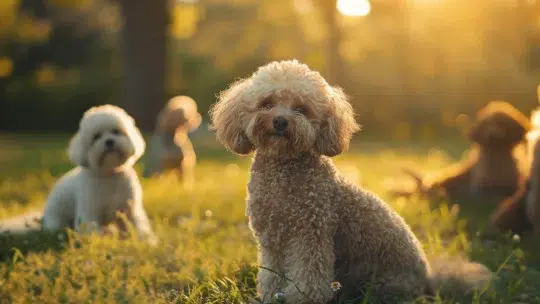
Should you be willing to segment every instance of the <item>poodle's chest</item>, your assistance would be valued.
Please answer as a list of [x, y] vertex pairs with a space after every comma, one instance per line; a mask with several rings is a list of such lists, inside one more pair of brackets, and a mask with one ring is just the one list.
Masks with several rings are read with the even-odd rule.
[[250, 225], [256, 236], [268, 242], [277, 243], [285, 242], [289, 235], [294, 235], [297, 230], [305, 229], [311, 227], [315, 227], [321, 223], [326, 221], [334, 212], [332, 211], [331, 204], [332, 199], [331, 195], [332, 191], [325, 191], [324, 186], [316, 182], [307, 180], [303, 182], [292, 183], [289, 179], [277, 180], [267, 179], [261, 180], [254, 178], [249, 182], [248, 187], [247, 214], [249, 217]]
[[175, 142], [174, 138], [161, 135], [157, 135], [152, 138], [151, 147], [151, 151], [156, 154], [173, 158], [181, 158], [183, 154], [183, 150], [182, 146]]
[[477, 164], [475, 168], [472, 172], [471, 181], [473, 188], [492, 187], [502, 187], [515, 188], [518, 180], [522, 173], [517, 162], [517, 160], [509, 156], [510, 157], [494, 157], [487, 159], [481, 159]]

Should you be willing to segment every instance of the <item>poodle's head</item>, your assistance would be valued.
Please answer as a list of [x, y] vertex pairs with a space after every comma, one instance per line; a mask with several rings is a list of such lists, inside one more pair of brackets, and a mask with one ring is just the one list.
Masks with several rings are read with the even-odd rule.
[[156, 129], [162, 132], [173, 133], [180, 131], [184, 131], [188, 132], [198, 128], [201, 122], [201, 116], [198, 112], [196, 102], [191, 98], [187, 96], [176, 96], [170, 100], [158, 116]]
[[344, 93], [340, 88], [330, 86], [318, 72], [310, 70], [308, 66], [295, 60], [288, 61], [273, 62], [261, 67], [250, 77], [236, 82], [227, 90], [221, 93], [218, 101], [210, 111], [212, 122], [218, 138], [227, 148], [240, 155], [245, 155], [255, 150], [266, 155], [283, 157], [292, 156], [304, 152], [312, 152], [323, 155], [334, 156], [347, 149], [353, 133], [360, 129], [355, 120], [353, 110]]
[[528, 118], [517, 109], [507, 102], [501, 101], [493, 101], [478, 111], [475, 123], [469, 132], [469, 136], [472, 141], [486, 147], [512, 147], [524, 140], [526, 134], [530, 129], [530, 124]]
[[71, 161], [78, 165], [102, 172], [114, 172], [121, 168], [131, 166], [141, 157], [145, 149], [145, 142], [133, 119], [121, 108], [111, 105], [103, 105], [91, 108], [85, 112], [80, 122], [79, 129], [70, 142], [68, 150], [68, 155]]

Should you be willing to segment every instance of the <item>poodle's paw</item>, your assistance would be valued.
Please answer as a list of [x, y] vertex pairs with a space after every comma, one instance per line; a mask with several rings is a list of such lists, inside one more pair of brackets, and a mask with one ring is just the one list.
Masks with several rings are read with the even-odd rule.
[[329, 301], [333, 298], [334, 294], [329, 283], [328, 286], [322, 286], [318, 288], [304, 288], [302, 289], [297, 285], [291, 283], [285, 288], [283, 293], [285, 298], [286, 303], [296, 303], [300, 304], [317, 303], [325, 303]]

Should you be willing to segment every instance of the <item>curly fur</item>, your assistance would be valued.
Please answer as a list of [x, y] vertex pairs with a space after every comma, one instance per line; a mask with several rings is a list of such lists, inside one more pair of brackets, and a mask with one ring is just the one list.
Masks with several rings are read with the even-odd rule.
[[153, 238], [153, 234], [142, 201], [142, 189], [137, 174], [132, 166], [144, 153], [145, 143], [132, 118], [121, 108], [110, 105], [104, 105], [89, 109], [84, 115], [80, 123], [79, 129], [70, 142], [68, 149], [69, 159], [78, 166], [61, 177], [51, 191], [46, 202], [42, 224], [43, 228], [47, 230], [56, 230], [64, 228], [74, 228], [80, 231], [83, 226], [94, 225], [99, 231], [104, 232], [106, 226], [112, 223], [122, 223], [117, 217], [117, 211], [124, 214], [141, 236]]
[[[352, 295], [372, 287], [372, 295], [385, 303], [413, 299], [424, 294], [433, 292], [452, 278], [464, 283], [463, 277], [471, 274], [469, 283], [458, 292], [465, 292], [490, 280], [491, 274], [483, 265], [461, 262], [452, 269], [464, 269], [465, 265], [484, 270], [479, 272], [463, 271], [450, 271], [442, 267], [432, 268], [425, 255], [422, 246], [403, 219], [377, 196], [347, 181], [337, 170], [330, 157], [346, 151], [353, 133], [359, 130], [351, 105], [341, 89], [330, 86], [318, 72], [310, 70], [307, 66], [294, 60], [270, 63], [258, 69], [251, 77], [238, 81], [221, 94], [218, 101], [210, 111], [217, 137], [227, 148], [240, 155], [255, 151], [248, 188], [247, 210], [250, 226], [259, 243], [259, 262], [262, 267], [258, 275], [258, 290], [264, 301], [268, 302], [277, 290], [283, 292], [287, 303], [324, 303], [334, 297], [330, 282], [340, 281], [343, 293]], [[280, 122], [289, 121], [285, 129]]]
[[412, 191], [406, 190], [391, 190], [392, 194], [399, 196], [405, 196], [414, 194], [459, 197], [465, 195], [487, 196], [492, 195], [506, 196], [515, 192], [526, 176], [527, 162], [520, 154], [525, 135], [530, 128], [530, 124], [527, 118], [510, 104], [502, 101], [493, 101], [479, 111], [477, 115], [475, 124], [468, 133], [468, 137], [473, 143], [469, 150], [467, 159], [449, 168], [433, 180], [426, 180], [417, 173], [409, 170], [405, 172], [414, 178], [418, 188]]
[[201, 116], [197, 111], [197, 106], [194, 100], [187, 96], [176, 96], [169, 101], [165, 107], [158, 115], [157, 124], [154, 132], [152, 136], [149, 152], [146, 158], [144, 174], [145, 177], [157, 176], [168, 171], [174, 171], [182, 181], [189, 183], [192, 179], [193, 175], [193, 171], [196, 161], [196, 155], [188, 135], [189, 132], [199, 127], [201, 120]]
[[[527, 180], [523, 183], [515, 193], [500, 204], [491, 216], [491, 222], [493, 226], [503, 231], [509, 230], [517, 233], [521, 233], [528, 230], [533, 230], [535, 236], [540, 237], [540, 109], [532, 112], [531, 119], [533, 128], [527, 135], [528, 151], [530, 168]], [[538, 99], [540, 103], [540, 84], [537, 89]]]

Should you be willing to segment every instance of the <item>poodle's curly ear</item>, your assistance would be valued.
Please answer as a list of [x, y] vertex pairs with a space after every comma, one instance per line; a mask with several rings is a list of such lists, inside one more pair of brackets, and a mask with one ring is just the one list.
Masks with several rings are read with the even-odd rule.
[[75, 164], [83, 167], [87, 167], [89, 166], [89, 162], [86, 154], [83, 145], [80, 133], [78, 131], [71, 139], [69, 144], [67, 153], [69, 158], [71, 162]]
[[[471, 125], [469, 127], [466, 131], [465, 134], [472, 142], [481, 142], [485, 136], [484, 133], [486, 133], [486, 123], [482, 120], [483, 121], [479, 121], [475, 122]], [[492, 130], [491, 132], [495, 131], [496, 130]]]
[[156, 118], [156, 122], [155, 127], [156, 131], [159, 130], [164, 130], [165, 126], [166, 117], [166, 111], [162, 109], [158, 114]]
[[330, 106], [328, 112], [328, 117], [321, 125], [318, 137], [315, 144], [315, 148], [318, 153], [331, 157], [339, 154], [348, 149], [349, 143], [353, 133], [357, 132], [360, 128], [354, 117], [354, 111], [346, 95], [341, 88], [335, 87], [329, 89]]
[[215, 129], [218, 140], [222, 142], [226, 148], [240, 155], [246, 155], [253, 151], [254, 147], [248, 138], [244, 130], [242, 119], [245, 112], [244, 93], [250, 84], [250, 79], [245, 79], [235, 83], [228, 89], [219, 94], [218, 102], [213, 105], [209, 112], [212, 123], [211, 129]]
[[158, 114], [157, 121], [157, 129], [163, 131], [174, 132], [181, 126], [187, 123], [185, 111], [183, 108], [177, 108], [175, 109], [164, 109]]

